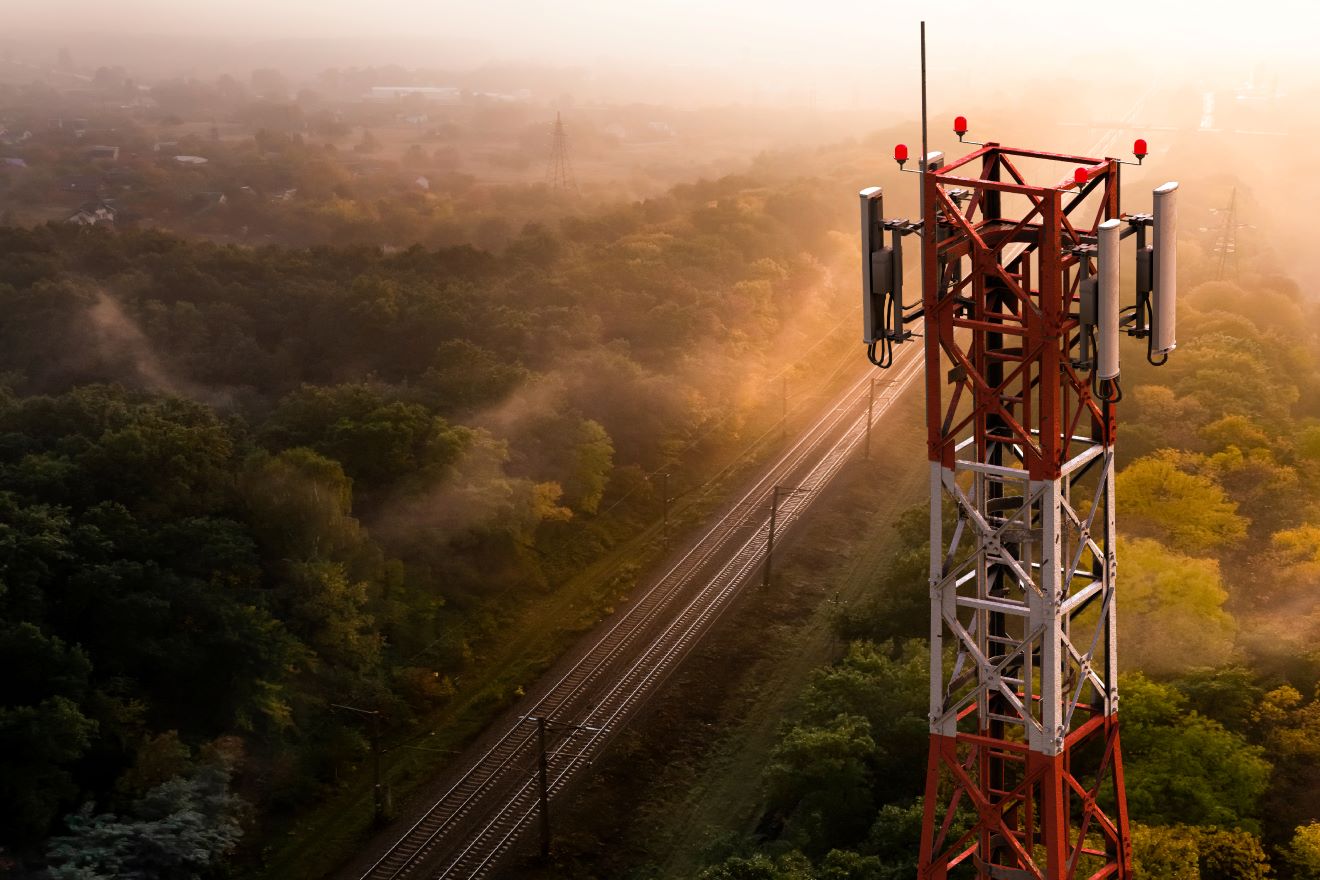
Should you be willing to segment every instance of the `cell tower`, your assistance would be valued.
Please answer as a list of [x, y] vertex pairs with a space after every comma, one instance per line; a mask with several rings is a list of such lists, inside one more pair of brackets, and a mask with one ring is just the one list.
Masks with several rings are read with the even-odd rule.
[[[926, 153], [920, 163], [921, 221], [885, 220], [878, 186], [861, 191], [865, 340], [873, 364], [892, 364], [895, 346], [913, 338], [906, 325], [923, 317], [930, 491], [930, 734], [919, 878], [975, 877], [981, 880], [1129, 880], [1131, 856], [1119, 731], [1114, 475], [1115, 405], [1119, 400], [1118, 340], [1121, 333], [1146, 339], [1148, 360], [1160, 365], [1175, 346], [1175, 182], [1154, 190], [1154, 214], [1122, 214], [1119, 204], [1120, 159], [1057, 154], [971, 142], [978, 148], [947, 165], [941, 153]], [[916, 303], [902, 301], [902, 246], [910, 234], [921, 243], [922, 296]], [[1120, 308], [1119, 247], [1128, 236], [1136, 239], [1135, 303]], [[967, 122], [959, 116], [953, 129], [964, 144]], [[902, 167], [908, 150], [900, 144], [894, 156]], [[1147, 153], [1145, 141], [1136, 141], [1138, 163]]]
[[566, 131], [562, 121], [561, 115], [557, 112], [552, 134], [552, 141], [550, 157], [547, 164], [546, 181], [553, 189], [577, 192], [577, 186], [570, 161]]

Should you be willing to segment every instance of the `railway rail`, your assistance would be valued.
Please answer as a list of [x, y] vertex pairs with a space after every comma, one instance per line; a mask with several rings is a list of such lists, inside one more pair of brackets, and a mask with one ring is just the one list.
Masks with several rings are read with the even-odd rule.
[[[868, 369], [767, 470], [561, 677], [525, 700], [521, 718], [540, 716], [567, 722], [574, 726], [548, 753], [550, 797], [563, 791], [711, 627], [764, 560], [768, 519], [764, 514], [775, 486], [792, 482], [800, 491], [782, 497], [777, 534], [792, 524], [808, 508], [864, 438], [867, 427], [863, 392], [874, 373]], [[397, 880], [404, 877], [475, 878], [486, 876], [515, 844], [537, 813], [537, 793], [531, 770], [538, 755], [534, 726], [518, 722], [501, 735], [383, 856], [363, 875], [361, 880]], [[901, 353], [875, 403], [871, 422], [878, 420], [923, 371], [921, 346], [909, 346]], [[1104, 133], [1089, 152], [1098, 154], [1117, 133], [1118, 129]], [[1145, 102], [1142, 96], [1123, 117], [1130, 123]], [[1019, 254], [1025, 244], [1008, 246]]]
[[[576, 726], [547, 750], [549, 797], [560, 793], [601, 750], [708, 630], [764, 562], [770, 498], [775, 486], [790, 483], [799, 491], [780, 496], [777, 537], [809, 507], [858, 446], [866, 434], [866, 391], [873, 372], [868, 369], [731, 505], [651, 587], [635, 601], [561, 677], [524, 699], [521, 718], [544, 717]], [[539, 752], [533, 724], [516, 722], [464, 770], [456, 782], [362, 875], [362, 880], [396, 880], [403, 877], [478, 878], [488, 874], [536, 817], [538, 788], [532, 772]], [[872, 419], [877, 421], [922, 371], [920, 351], [908, 351], [885, 385], [878, 387]]]

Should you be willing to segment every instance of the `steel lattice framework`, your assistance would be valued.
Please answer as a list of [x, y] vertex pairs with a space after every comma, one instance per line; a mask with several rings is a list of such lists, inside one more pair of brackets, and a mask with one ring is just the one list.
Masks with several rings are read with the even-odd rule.
[[568, 138], [561, 114], [557, 113], [551, 136], [551, 152], [546, 171], [546, 183], [554, 190], [578, 191], [569, 155]]
[[[1091, 363], [1078, 357], [1085, 332], [1077, 312], [1082, 279], [1094, 271], [1098, 224], [1119, 217], [1119, 160], [1042, 153], [988, 144], [944, 167], [922, 171], [923, 296], [930, 479], [931, 731], [920, 858], [920, 880], [973, 876], [993, 880], [1130, 877], [1130, 846], [1119, 737], [1115, 605], [1114, 412], [1111, 404], [1092, 391]], [[1060, 183], [1031, 184], [1021, 168], [1036, 176], [1068, 172]], [[1085, 168], [1085, 180], [1074, 180], [1075, 167]]]

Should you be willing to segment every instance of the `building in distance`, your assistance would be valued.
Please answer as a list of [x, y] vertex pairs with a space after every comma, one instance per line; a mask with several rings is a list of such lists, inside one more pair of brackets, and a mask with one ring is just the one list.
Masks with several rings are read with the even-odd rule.
[[117, 209], [110, 203], [106, 201], [87, 202], [67, 218], [66, 222], [75, 225], [83, 226], [114, 225], [118, 214]]
[[372, 100], [379, 101], [397, 100], [415, 96], [427, 101], [446, 104], [460, 104], [462, 99], [462, 92], [460, 88], [449, 86], [372, 86], [369, 95]]

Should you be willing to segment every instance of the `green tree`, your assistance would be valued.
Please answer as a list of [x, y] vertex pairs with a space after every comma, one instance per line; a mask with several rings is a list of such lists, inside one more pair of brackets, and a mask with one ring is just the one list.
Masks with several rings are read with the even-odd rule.
[[1296, 827], [1293, 837], [1283, 849], [1283, 861], [1291, 871], [1294, 880], [1320, 880], [1320, 821]]
[[1247, 417], [1240, 414], [1229, 414], [1201, 428], [1197, 433], [1209, 446], [1210, 452], [1221, 452], [1233, 446], [1241, 450], [1270, 449], [1271, 441], [1267, 434]]
[[820, 864], [815, 876], [821, 880], [889, 880], [890, 875], [886, 865], [876, 856], [864, 855], [848, 850], [836, 850], [829, 851]]
[[1186, 710], [1186, 700], [1171, 686], [1156, 683], [1139, 674], [1125, 676], [1120, 686], [1121, 698], [1120, 711], [1129, 809], [1135, 820], [1153, 824], [1190, 823], [1200, 825], [1253, 827], [1255, 823], [1259, 802], [1268, 785], [1272, 768], [1261, 750], [1216, 722]]
[[1141, 670], [1152, 675], [1169, 675], [1200, 666], [1218, 666], [1230, 659], [1237, 627], [1233, 618], [1223, 609], [1228, 595], [1221, 582], [1218, 563], [1212, 559], [1197, 559], [1171, 550], [1151, 539], [1121, 540], [1118, 553], [1121, 563], [1119, 592], [1123, 635], [1120, 657], [1124, 670]]
[[0, 707], [0, 829], [9, 844], [27, 844], [40, 839], [61, 807], [79, 793], [70, 769], [89, 747], [97, 724], [82, 713], [76, 703], [64, 696], [53, 696], [33, 704]]
[[482, 539], [491, 539], [499, 545], [499, 552], [508, 556], [510, 540], [520, 547], [529, 545], [537, 527], [545, 521], [563, 522], [572, 519], [572, 511], [559, 504], [563, 489], [556, 483], [510, 477], [505, 471], [509, 456], [508, 443], [494, 438], [485, 431], [474, 431], [466, 453], [456, 463], [450, 476], [425, 490], [413, 493], [390, 506], [375, 522], [376, 532], [383, 532], [394, 544], [425, 542], [428, 546], [444, 548], [459, 539], [480, 544]]
[[1133, 872], [1137, 880], [1265, 880], [1270, 874], [1270, 866], [1259, 839], [1247, 830], [1210, 827], [1190, 827], [1185, 825], [1149, 826], [1133, 824]]
[[315, 558], [342, 560], [353, 558], [362, 548], [364, 535], [358, 521], [352, 517], [352, 484], [338, 463], [306, 448], [293, 448], [274, 455], [259, 452], [246, 462], [239, 483], [252, 529], [267, 558], [304, 560]]
[[462, 429], [452, 428], [442, 419], [433, 416], [422, 406], [391, 399], [381, 389], [364, 384], [304, 388], [286, 397], [261, 429], [267, 442], [279, 448], [306, 447], [339, 462], [348, 476], [371, 491], [387, 490], [401, 484], [427, 485], [441, 478], [465, 448], [469, 435]]
[[1306, 700], [1295, 687], [1285, 684], [1273, 689], [1264, 695], [1256, 709], [1255, 718], [1272, 753], [1289, 762], [1304, 761], [1315, 764], [1320, 763], [1320, 699]]
[[1239, 504], [1239, 508], [1249, 521], [1253, 536], [1262, 536], [1296, 520], [1290, 512], [1305, 503], [1304, 486], [1296, 469], [1277, 460], [1273, 450], [1264, 448], [1241, 449], [1233, 444], [1207, 458], [1194, 459], [1200, 473], [1210, 477], [1221, 486], [1230, 497]]
[[136, 405], [127, 424], [105, 431], [80, 457], [81, 468], [90, 480], [89, 499], [118, 501], [136, 513], [154, 518], [208, 512], [220, 506], [226, 491], [233, 447], [227, 432], [213, 412], [202, 405], [170, 399]]
[[876, 791], [881, 797], [900, 796], [920, 788], [928, 740], [929, 660], [927, 647], [922, 642], [910, 641], [898, 645], [854, 642], [841, 662], [817, 671], [802, 698], [803, 714], [807, 722], [820, 725], [828, 724], [840, 713], [865, 719], [871, 736], [877, 747], [870, 760], [875, 770]]
[[[1246, 338], [1232, 330], [1228, 332], [1204, 332], [1178, 350], [1182, 353], [1176, 362], [1170, 360], [1171, 375], [1166, 379], [1180, 394], [1197, 398], [1215, 417], [1233, 413], [1246, 414], [1266, 424], [1280, 424], [1286, 420], [1299, 395], [1298, 389], [1289, 376], [1274, 373], [1263, 346], [1256, 339]], [[1257, 313], [1261, 310], [1253, 306], [1252, 311]]]
[[[883, 868], [877, 875], [878, 880], [907, 880], [917, 873], [919, 860], [921, 832], [924, 820], [924, 802], [919, 798], [910, 805], [885, 804], [877, 813], [864, 845], [864, 850], [875, 855], [882, 862]], [[965, 816], [960, 815], [955, 817], [950, 833], [955, 838], [965, 830]]]
[[1190, 473], [1181, 468], [1177, 454], [1165, 451], [1136, 461], [1123, 470], [1118, 477], [1120, 510], [1125, 526], [1163, 537], [1175, 549], [1192, 553], [1220, 550], [1246, 537], [1246, 520], [1237, 514], [1237, 504], [1229, 499], [1222, 488], [1210, 478]]
[[866, 720], [857, 716], [841, 714], [823, 724], [799, 725], [791, 727], [773, 751], [766, 771], [773, 803], [792, 815], [790, 822], [810, 851], [824, 852], [836, 845], [856, 838], [865, 828], [873, 805], [870, 766], [877, 749]]
[[1320, 462], [1320, 425], [1312, 424], [1304, 427], [1297, 432], [1295, 443], [1295, 447], [1298, 455], [1306, 460]]
[[1256, 718], [1257, 706], [1266, 692], [1257, 682], [1257, 676], [1252, 670], [1242, 666], [1190, 670], [1171, 682], [1187, 701], [1188, 707], [1201, 715], [1219, 722], [1227, 729], [1238, 732], [1247, 731]]
[[[1263, 555], [1262, 573], [1248, 582], [1261, 610], [1267, 611], [1273, 608], [1306, 607], [1320, 584], [1320, 525], [1305, 522], [1294, 527], [1281, 529], [1271, 536], [1267, 551]], [[1309, 630], [1299, 630], [1290, 622], [1285, 629], [1286, 637], [1308, 643], [1314, 637]]]
[[[77, 794], [75, 763], [87, 753], [98, 725], [88, 716], [83, 704], [88, 695], [91, 664], [85, 652], [29, 622], [0, 621], [0, 681], [0, 841], [13, 846], [38, 840], [61, 809]], [[0, 586], [0, 604], [8, 598]], [[20, 548], [10, 544], [11, 552]]]
[[245, 809], [242, 800], [229, 790], [229, 769], [221, 764], [210, 764], [197, 769], [191, 776], [177, 777], [156, 787], [133, 803], [125, 817], [111, 813], [93, 814], [89, 807], [67, 818], [70, 834], [52, 839], [48, 847], [49, 875], [56, 880], [194, 880], [217, 864], [236, 847], [241, 835], [240, 818]]
[[699, 880], [815, 880], [810, 862], [801, 853], [791, 852], [775, 858], [760, 854], [747, 857], [737, 856], [729, 858], [720, 864], [703, 870], [699, 876]]
[[604, 427], [597, 422], [588, 419], [580, 422], [571, 442], [571, 450], [567, 469], [562, 483], [565, 503], [573, 509], [588, 513], [595, 513], [604, 494], [613, 466], [613, 444]]
[[280, 617], [288, 628], [324, 660], [336, 666], [362, 673], [372, 671], [380, 657], [381, 639], [372, 617], [364, 610], [368, 600], [368, 584], [350, 578], [343, 564], [318, 560], [289, 562], [284, 568], [281, 588]]
[[1200, 880], [1266, 880], [1271, 873], [1268, 859], [1257, 836], [1247, 831], [1239, 829], [1212, 828], [1201, 830], [1198, 837]]
[[419, 381], [428, 394], [427, 403], [444, 416], [467, 411], [485, 402], [498, 399], [506, 395], [527, 378], [528, 371], [518, 363], [510, 363], [495, 352], [466, 339], [449, 339], [436, 346], [431, 365]]
[[45, 504], [28, 504], [14, 492], [0, 491], [0, 606], [8, 620], [39, 620], [46, 614], [50, 603], [45, 589], [56, 572], [62, 571], [78, 556], [82, 539], [94, 537], [76, 528], [67, 508]]
[[1152, 826], [1136, 823], [1131, 824], [1133, 871], [1134, 880], [1201, 880], [1199, 870], [1199, 848], [1196, 832], [1184, 826]]
[[1285, 529], [1275, 533], [1271, 539], [1271, 548], [1276, 564], [1292, 569], [1292, 575], [1314, 579], [1320, 579], [1320, 525], [1306, 523], [1295, 528]]
[[190, 766], [191, 750], [180, 739], [177, 731], [171, 730], [157, 735], [147, 735], [138, 745], [133, 765], [121, 775], [116, 784], [117, 790], [139, 796], [177, 776], [184, 774]]
[[1202, 440], [1198, 430], [1213, 418], [1204, 404], [1196, 398], [1180, 394], [1172, 388], [1162, 384], [1139, 384], [1129, 393], [1125, 391], [1122, 440], [1117, 449], [1122, 461], [1135, 461], [1164, 449], [1196, 449]]

